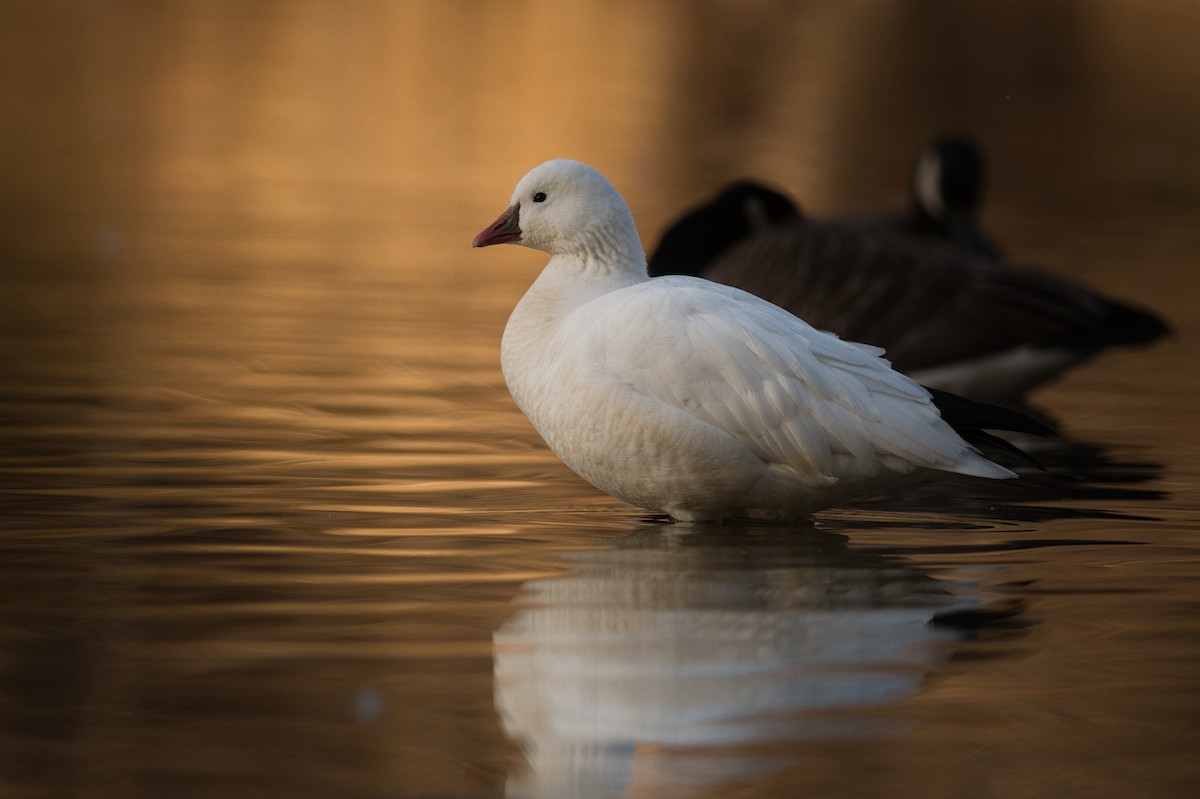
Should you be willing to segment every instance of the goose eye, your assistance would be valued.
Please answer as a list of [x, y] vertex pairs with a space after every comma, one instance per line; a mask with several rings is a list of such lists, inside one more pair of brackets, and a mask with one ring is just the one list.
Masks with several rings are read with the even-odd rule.
[[547, 199], [547, 195], [543, 192], [537, 192], [532, 197], [533, 201], [539, 203], [543, 202]]

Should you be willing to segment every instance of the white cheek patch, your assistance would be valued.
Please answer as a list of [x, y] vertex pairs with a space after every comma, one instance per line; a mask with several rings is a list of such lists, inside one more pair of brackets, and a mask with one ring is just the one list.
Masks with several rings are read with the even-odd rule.
[[919, 204], [931, 216], [938, 218], [944, 215], [946, 210], [943, 200], [941, 189], [942, 174], [941, 161], [936, 152], [931, 149], [927, 149], [922, 153], [915, 171], [914, 184], [914, 193]]

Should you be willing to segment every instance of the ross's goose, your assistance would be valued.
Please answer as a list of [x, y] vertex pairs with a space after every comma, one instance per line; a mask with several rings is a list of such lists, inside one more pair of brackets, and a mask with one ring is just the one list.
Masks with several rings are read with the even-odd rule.
[[649, 260], [650, 275], [681, 274], [699, 276], [749, 291], [789, 310], [816, 327], [885, 348], [894, 367], [922, 383], [981, 400], [1015, 402], [1026, 392], [1108, 347], [1147, 344], [1169, 332], [1168, 326], [1153, 313], [1113, 300], [1079, 282], [1027, 267], [1016, 266], [948, 244], [925, 241], [886, 226], [864, 224], [863, 220], [820, 220], [804, 216], [786, 196], [760, 185], [745, 180], [729, 186], [710, 201], [691, 210], [669, 228]]
[[[1012, 478], [1013, 472], [986, 459], [943, 419], [929, 391], [892, 369], [877, 348], [851, 343], [817, 330], [786, 311], [747, 292], [694, 277], [650, 278], [631, 211], [613, 185], [592, 167], [570, 160], [551, 160], [533, 169], [519, 181], [506, 212], [473, 239], [473, 247], [512, 242], [550, 254], [550, 260], [512, 313], [502, 338], [501, 359], [505, 379], [516, 402], [551, 448], [571, 469], [600, 489], [631, 504], [664, 512], [679, 520], [716, 520], [741, 517], [801, 518], [887, 480], [930, 469], [989, 478]], [[1046, 433], [1045, 427], [1020, 415], [942, 395], [962, 431], [978, 433], [978, 426]]]

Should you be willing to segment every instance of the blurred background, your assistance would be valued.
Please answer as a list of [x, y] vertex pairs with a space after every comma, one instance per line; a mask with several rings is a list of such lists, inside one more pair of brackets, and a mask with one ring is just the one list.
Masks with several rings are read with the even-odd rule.
[[[648, 244], [681, 207], [733, 176], [761, 176], [794, 193], [816, 212], [834, 212], [900, 203], [915, 150], [935, 134], [958, 131], [978, 138], [991, 168], [985, 221], [1020, 257], [1072, 272], [1103, 269], [1109, 259], [1125, 267], [1096, 277], [1126, 291], [1138, 287], [1137, 270], [1189, 247], [1200, 172], [1197, 58], [1191, 35], [1198, 11], [1192, 3], [1165, 0], [1138, 6], [1101, 0], [1014, 2], [687, 3], [295, 2], [10, 2], [3, 5], [3, 246], [18, 258], [109, 261], [104, 271], [172, 270], [181, 257], [199, 258], [194, 239], [262, 260], [303, 259], [346, 274], [370, 266], [477, 286], [480, 270], [505, 271], [457, 249], [528, 168], [550, 157], [568, 156], [596, 164], [627, 193]], [[1075, 247], [1058, 247], [1065, 233], [1083, 241]]]
[[[1190, 738], [1200, 711], [1194, 677], [1198, 498], [1196, 257], [1200, 249], [1200, 4], [1186, 0], [918, 0], [872, 1], [402, 0], [3, 0], [0, 4], [0, 389], [2, 540], [0, 727], [5, 796], [500, 796], [736, 796], [1006, 796], [1192, 796], [1198, 783]], [[620, 785], [505, 780], [532, 752], [492, 706], [493, 641], [525, 582], [572, 570], [556, 553], [616, 545], [642, 523], [637, 512], [589, 489], [550, 456], [507, 397], [498, 368], [498, 342], [507, 315], [543, 261], [520, 247], [471, 251], [470, 239], [503, 209], [518, 178], [548, 157], [572, 157], [598, 166], [628, 198], [647, 248], [680, 212], [732, 178], [755, 177], [786, 190], [815, 214], [901, 209], [918, 147], [943, 132], [972, 135], [989, 165], [982, 225], [1015, 261], [1039, 265], [1164, 314], [1177, 334], [1147, 350], [1108, 354], [1033, 396], [1076, 441], [1097, 447], [1090, 493], [1032, 482], [1022, 510], [991, 494], [909, 507], [915, 521], [898, 527], [866, 508], [823, 523], [860, 546], [949, 580], [970, 576], [1036, 607], [1034, 631], [949, 659], [929, 692], [890, 714], [903, 732], [886, 744], [780, 744], [770, 762], [683, 780], [657, 748], [630, 733]], [[725, 541], [697, 557], [701, 572], [724, 560]]]

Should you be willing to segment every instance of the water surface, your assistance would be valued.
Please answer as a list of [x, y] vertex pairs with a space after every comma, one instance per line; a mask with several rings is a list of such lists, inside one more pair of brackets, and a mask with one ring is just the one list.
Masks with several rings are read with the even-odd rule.
[[[1200, 575], [1195, 293], [1200, 201], [1200, 72], [1190, 35], [1200, 21], [1187, 2], [1133, 12], [1118, 2], [805, 6], [672, 3], [398, 3], [100, 4], [8, 3], [1, 12], [0, 305], [0, 437], [0, 794], [16, 797], [911, 797], [1193, 796], [1200, 785], [1194, 753], [1200, 710]], [[496, 358], [503, 321], [541, 260], [514, 247], [471, 252], [469, 238], [503, 208], [515, 179], [539, 160], [564, 154], [596, 163], [626, 191], [648, 243], [671, 216], [730, 177], [764, 175], [822, 212], [899, 204], [909, 160], [923, 138], [947, 128], [973, 131], [986, 145], [994, 177], [985, 222], [1009, 252], [1163, 311], [1178, 335], [1146, 351], [1105, 355], [1033, 397], [1066, 431], [1017, 482], [952, 481], [822, 514], [813, 526], [687, 530], [598, 494], [553, 459], [506, 395]]]

